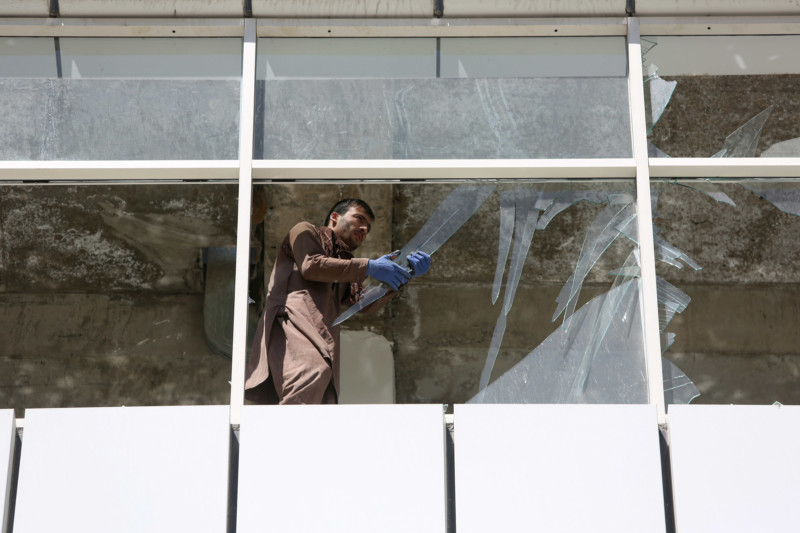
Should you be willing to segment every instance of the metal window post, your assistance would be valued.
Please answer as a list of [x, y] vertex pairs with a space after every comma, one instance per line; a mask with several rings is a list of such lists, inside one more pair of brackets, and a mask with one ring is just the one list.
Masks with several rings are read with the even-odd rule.
[[647, 147], [643, 74], [641, 59], [641, 43], [638, 18], [631, 16], [628, 20], [628, 74], [633, 152], [636, 163], [637, 216], [641, 267], [641, 294], [649, 400], [650, 404], [656, 405], [659, 425], [666, 424], [666, 410], [664, 400], [657, 294], [650, 186], [649, 164]]
[[245, 366], [247, 351], [247, 335], [249, 268], [250, 230], [252, 191], [252, 163], [254, 120], [256, 53], [256, 20], [246, 18], [243, 44], [240, 119], [239, 182], [237, 240], [232, 358], [231, 398], [230, 407], [230, 424], [235, 427], [240, 426], [244, 395]]

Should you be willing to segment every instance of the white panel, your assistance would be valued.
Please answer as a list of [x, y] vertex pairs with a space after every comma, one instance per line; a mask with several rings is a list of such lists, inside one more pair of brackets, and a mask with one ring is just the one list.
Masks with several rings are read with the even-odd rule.
[[20, 17], [18, 16], [35, 17], [39, 16], [46, 17], [49, 15], [49, 9], [48, 0], [3, 0], [0, 4], [0, 16], [5, 17]]
[[0, 531], [6, 533], [10, 514], [9, 501], [13, 469], [13, 462], [16, 438], [16, 430], [14, 412], [13, 408], [6, 410], [0, 410], [0, 496], [2, 499], [0, 502]]
[[625, 16], [626, 0], [587, 0], [579, 1], [547, 0], [444, 0], [444, 14], [448, 17], [494, 17], [515, 16], [538, 17], [563, 16]]
[[0, 78], [36, 78], [43, 77], [56, 78], [57, 74], [54, 38], [0, 37]]
[[688, 16], [707, 15], [764, 15], [787, 14], [797, 14], [798, 10], [797, 0], [662, 0], [636, 0], [636, 14], [640, 16], [667, 15], [677, 16], [684, 15]]
[[104, 0], [59, 0], [59, 14], [64, 17], [194, 17], [222, 17], [231, 16], [240, 17], [244, 15], [242, 0], [128, 0], [124, 1]]
[[353, 533], [420, 533], [445, 531], [445, 472], [444, 423], [441, 405], [341, 405], [337, 406], [244, 406], [240, 438], [237, 532], [242, 533], [270, 531], [296, 533], [330, 531]]
[[634, 533], [665, 531], [665, 523], [656, 407], [648, 405], [455, 405], [455, 432], [456, 521], [459, 533], [498, 531], [534, 531]]
[[184, 531], [218, 533], [226, 530], [230, 433], [227, 406], [186, 407], [147, 407], [26, 410], [14, 529], [15, 533], [38, 533], [50, 531], [71, 531], [107, 533], [173, 532]]
[[432, 78], [436, 76], [436, 41], [432, 38], [398, 39], [384, 38], [367, 39], [349, 38], [320, 39], [260, 38], [258, 44], [257, 79], [338, 78]]
[[217, 79], [238, 79], [241, 75], [241, 60], [242, 40], [236, 38], [190, 39], [82, 38], [61, 38], [60, 45], [64, 78], [144, 78], [175, 79], [180, 78]]
[[329, 0], [322, 2], [318, 0], [296, 0], [291, 2], [284, 0], [252, 0], [252, 12], [255, 17], [365, 17], [375, 18], [396, 17], [433, 17], [433, 0], [395, 0], [388, 2], [377, 0]]
[[621, 37], [581, 37], [555, 38], [542, 37], [512, 38], [444, 38], [440, 41], [441, 59], [441, 78], [471, 78], [554, 77], [578, 77], [625, 76], [627, 71], [625, 47], [625, 40]]
[[662, 76], [689, 75], [749, 75], [772, 74], [800, 74], [800, 36], [790, 36], [643, 36], [643, 44], [646, 49], [647, 42], [656, 43], [646, 54], [647, 61], [658, 66], [658, 74]]
[[797, 503], [800, 499], [800, 455], [797, 444], [800, 440], [800, 406], [750, 406], [674, 405], [669, 407], [670, 449], [674, 506], [677, 530], [681, 533], [723, 531], [727, 533], [763, 531], [773, 533], [797, 531], [800, 518]]

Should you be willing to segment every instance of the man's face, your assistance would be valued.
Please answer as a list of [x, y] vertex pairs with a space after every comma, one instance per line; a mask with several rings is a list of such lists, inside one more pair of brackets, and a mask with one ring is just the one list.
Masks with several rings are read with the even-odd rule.
[[343, 216], [333, 212], [330, 216], [329, 225], [340, 239], [341, 239], [349, 246], [351, 250], [355, 250], [366, 238], [371, 228], [372, 220], [363, 208], [358, 206], [352, 206]]

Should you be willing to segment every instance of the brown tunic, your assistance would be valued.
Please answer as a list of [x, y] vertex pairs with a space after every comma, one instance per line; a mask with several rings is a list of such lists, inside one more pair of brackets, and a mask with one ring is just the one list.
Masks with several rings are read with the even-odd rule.
[[[288, 234], [288, 244], [294, 259], [280, 248], [270, 279], [266, 304], [255, 335], [247, 365], [245, 389], [253, 389], [266, 381], [271, 372], [280, 403], [335, 403], [339, 393], [339, 327], [331, 325], [340, 312], [343, 303], [347, 304], [350, 283], [364, 281], [368, 262], [366, 258], [341, 259], [327, 256], [314, 226], [306, 222], [300, 222]], [[327, 390], [332, 382], [333, 391]], [[259, 399], [248, 394], [250, 399]]]

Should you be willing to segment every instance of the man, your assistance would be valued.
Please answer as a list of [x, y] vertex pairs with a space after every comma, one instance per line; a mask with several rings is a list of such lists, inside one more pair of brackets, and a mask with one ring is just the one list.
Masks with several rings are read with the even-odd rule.
[[307, 222], [298, 223], [284, 239], [271, 274], [265, 308], [256, 332], [248, 362], [245, 387], [247, 399], [255, 403], [306, 404], [334, 404], [338, 402], [340, 365], [339, 356], [339, 327], [331, 326], [344, 305], [351, 305], [360, 298], [361, 284], [367, 276], [389, 285], [393, 290], [366, 309], [376, 311], [397, 294], [397, 290], [411, 279], [427, 272], [431, 257], [418, 251], [407, 257], [414, 274], [393, 262], [392, 253], [375, 260], [353, 257], [352, 253], [366, 239], [375, 217], [370, 207], [360, 199], [344, 199], [332, 207], [323, 227], [316, 227]]

